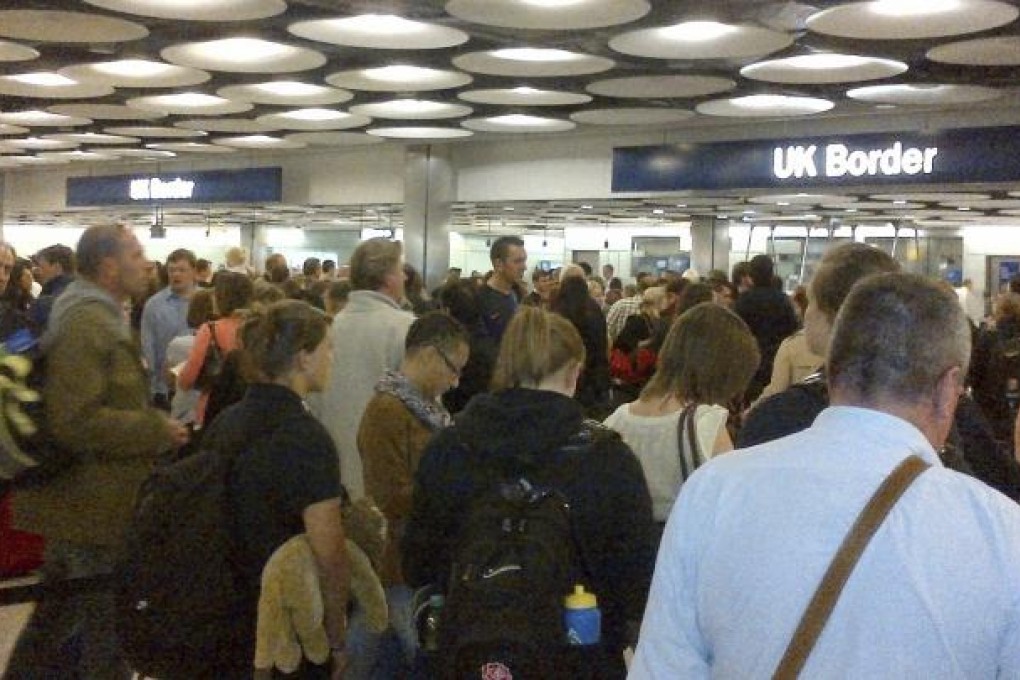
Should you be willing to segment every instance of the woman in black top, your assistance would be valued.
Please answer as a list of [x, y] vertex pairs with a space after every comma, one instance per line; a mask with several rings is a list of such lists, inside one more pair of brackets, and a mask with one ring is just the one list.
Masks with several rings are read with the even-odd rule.
[[583, 342], [585, 353], [583, 368], [577, 384], [576, 397], [591, 417], [602, 418], [609, 407], [610, 380], [608, 334], [606, 320], [599, 306], [591, 297], [585, 280], [579, 276], [569, 274], [562, 281], [550, 309], [569, 320], [577, 330]]
[[324, 609], [324, 625], [332, 653], [332, 677], [340, 678], [345, 665], [346, 611], [350, 578], [340, 507], [341, 492], [337, 451], [326, 429], [309, 413], [303, 399], [311, 392], [321, 391], [328, 382], [332, 359], [332, 345], [325, 316], [303, 301], [288, 300], [272, 304], [263, 312], [251, 315], [240, 329], [241, 340], [254, 380], [242, 401], [224, 411], [208, 430], [202, 444], [208, 447], [231, 446], [231, 442], [244, 442], [234, 465], [228, 489], [233, 517], [238, 561], [242, 578], [251, 595], [251, 614], [243, 624], [251, 627], [252, 651], [262, 569], [274, 551], [292, 536], [306, 534], [319, 571]]
[[492, 479], [516, 479], [524, 475], [532, 482], [559, 490], [568, 500], [573, 531], [589, 572], [589, 589], [597, 595], [602, 614], [602, 645], [606, 655], [597, 677], [624, 677], [622, 653], [627, 641], [627, 623], [641, 618], [650, 581], [653, 558], [651, 500], [638, 460], [616, 433], [586, 419], [581, 405], [571, 398], [584, 363], [585, 350], [578, 332], [563, 317], [530, 307], [520, 308], [504, 334], [494, 374], [494, 392], [476, 396], [449, 429], [440, 431], [427, 446], [416, 474], [412, 508], [402, 546], [404, 577], [410, 585], [447, 584], [457, 541], [472, 501], [490, 491]]

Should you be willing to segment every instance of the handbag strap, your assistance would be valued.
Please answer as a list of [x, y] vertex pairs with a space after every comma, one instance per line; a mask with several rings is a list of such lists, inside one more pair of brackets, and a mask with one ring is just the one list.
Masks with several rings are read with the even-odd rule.
[[209, 321], [208, 323], [210, 331], [210, 347], [216, 351], [216, 352], [220, 352], [220, 346], [217, 338], [215, 324], [217, 323], [214, 321]]
[[916, 478], [930, 466], [915, 454], [900, 463], [886, 478], [869, 500], [840, 546], [802, 617], [794, 634], [773, 676], [773, 680], [795, 680], [803, 668], [831, 614], [849, 577], [871, 539], [899, 499]]
[[[690, 403], [682, 410], [677, 422], [677, 435], [679, 458], [682, 476], [681, 485], [700, 466], [699, 448], [695, 430], [695, 418], [697, 407], [697, 403]], [[693, 467], [688, 467], [685, 450], [690, 450]]]

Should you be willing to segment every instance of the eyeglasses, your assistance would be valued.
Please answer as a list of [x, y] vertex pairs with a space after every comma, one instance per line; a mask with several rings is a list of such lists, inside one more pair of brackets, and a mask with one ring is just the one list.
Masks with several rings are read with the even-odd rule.
[[432, 345], [433, 348], [444, 363], [454, 376], [460, 379], [462, 369], [457, 367], [447, 355], [438, 346]]

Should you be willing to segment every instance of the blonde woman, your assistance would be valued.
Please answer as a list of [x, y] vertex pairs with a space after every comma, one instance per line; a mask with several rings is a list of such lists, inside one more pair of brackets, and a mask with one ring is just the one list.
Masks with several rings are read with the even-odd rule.
[[[635, 452], [643, 468], [652, 498], [654, 519], [661, 524], [667, 519], [681, 484], [700, 464], [715, 455], [731, 450], [733, 446], [726, 428], [728, 411], [725, 405], [745, 390], [760, 361], [757, 343], [744, 322], [732, 312], [716, 304], [708, 302], [697, 305], [681, 315], [671, 328], [659, 353], [656, 371], [635, 402], [621, 406], [604, 423], [620, 433], [624, 440]], [[694, 442], [690, 441], [688, 426], [683, 417], [691, 418]]]

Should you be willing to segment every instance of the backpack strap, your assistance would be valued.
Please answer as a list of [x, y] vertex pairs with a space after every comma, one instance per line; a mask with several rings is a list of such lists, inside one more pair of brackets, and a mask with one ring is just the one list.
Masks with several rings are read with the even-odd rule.
[[853, 570], [870, 541], [894, 506], [913, 481], [930, 466], [918, 456], [911, 455], [900, 463], [885, 479], [869, 500], [859, 515], [837, 551], [803, 615], [791, 640], [773, 676], [773, 680], [796, 680], [810, 655], [830, 616]]

